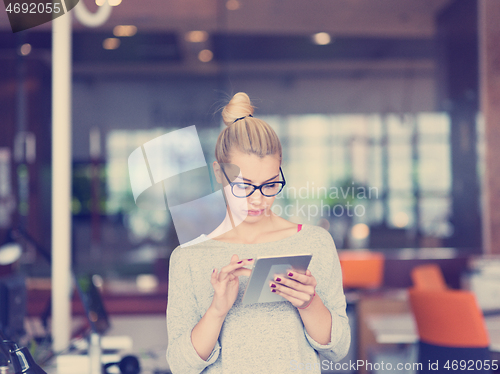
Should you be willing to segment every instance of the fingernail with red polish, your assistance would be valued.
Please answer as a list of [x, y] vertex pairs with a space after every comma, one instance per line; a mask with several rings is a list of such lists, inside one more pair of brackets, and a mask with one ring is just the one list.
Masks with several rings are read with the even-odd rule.
[[277, 280], [278, 282], [282, 280], [280, 278], [276, 278], [276, 282]]
[[293, 276], [293, 273], [289, 272], [291, 273], [288, 273], [288, 276]]
[[238, 264], [240, 264], [244, 261], [239, 261]]
[[272, 292], [276, 292], [276, 289], [272, 289]]
[[271, 284], [270, 288], [271, 287], [272, 288], [276, 288], [276, 285], [275, 284]]
[[253, 257], [252, 259], [248, 259], [248, 261], [253, 261]]

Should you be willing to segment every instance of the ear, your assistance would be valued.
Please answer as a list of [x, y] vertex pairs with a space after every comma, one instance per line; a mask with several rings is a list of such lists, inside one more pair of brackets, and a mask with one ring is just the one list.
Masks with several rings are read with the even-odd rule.
[[214, 173], [216, 180], [219, 184], [222, 184], [222, 176], [220, 166], [217, 162], [218, 161], [214, 161], [212, 166], [213, 166]]

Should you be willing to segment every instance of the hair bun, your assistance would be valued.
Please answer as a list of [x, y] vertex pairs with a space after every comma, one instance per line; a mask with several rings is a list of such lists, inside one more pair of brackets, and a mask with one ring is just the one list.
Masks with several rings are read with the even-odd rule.
[[235, 120], [239, 118], [248, 116], [254, 114], [254, 108], [251, 102], [249, 97], [246, 93], [242, 92], [237, 92], [233, 97], [227, 105], [223, 108], [222, 115], [223, 120], [226, 126], [230, 126]]

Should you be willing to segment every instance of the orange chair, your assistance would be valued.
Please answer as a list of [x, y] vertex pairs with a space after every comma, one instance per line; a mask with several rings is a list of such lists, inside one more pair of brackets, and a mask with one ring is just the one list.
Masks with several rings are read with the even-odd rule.
[[[410, 302], [417, 326], [419, 338], [419, 361], [422, 365], [421, 373], [436, 373], [436, 371], [429, 367], [429, 363], [439, 361], [439, 372], [471, 372], [469, 366], [459, 364], [471, 360], [484, 362], [491, 359], [489, 349], [489, 338], [482, 313], [472, 292], [457, 290], [425, 290], [413, 288], [409, 290]], [[444, 365], [449, 361], [450, 367], [454, 359], [458, 364], [457, 371], [446, 371]], [[490, 373], [483, 367], [474, 367], [474, 373]]]
[[413, 282], [414, 287], [418, 289], [429, 290], [444, 290], [448, 289], [443, 275], [440, 267], [436, 264], [425, 264], [416, 267], [412, 270], [411, 274], [411, 278]]
[[344, 288], [378, 288], [383, 284], [384, 255], [380, 252], [360, 251], [344, 251], [339, 252], [340, 263], [342, 270], [343, 282]]

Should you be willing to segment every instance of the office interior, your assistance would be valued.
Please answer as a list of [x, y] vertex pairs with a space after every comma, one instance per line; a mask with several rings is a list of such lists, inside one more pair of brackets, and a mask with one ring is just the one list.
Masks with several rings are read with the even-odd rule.
[[[59, 18], [69, 20], [67, 30], [55, 32], [57, 19], [16, 33], [12, 31], [7, 12], [0, 11], [0, 328], [5, 338], [30, 348], [34, 358], [47, 373], [91, 372], [91, 337], [98, 335], [101, 361], [118, 362], [128, 356], [137, 357], [144, 373], [171, 373], [165, 358], [169, 255], [180, 244], [169, 209], [141, 209], [134, 200], [128, 157], [147, 142], [174, 131], [195, 125], [207, 166], [215, 160], [213, 149], [222, 125], [220, 110], [235, 92], [247, 92], [256, 107], [255, 115], [272, 125], [283, 145], [283, 172], [288, 183], [272, 211], [293, 222], [323, 226], [333, 236], [342, 266], [353, 343], [347, 357], [338, 364], [320, 368], [323, 373], [380, 373], [389, 362], [397, 373], [415, 373], [423, 342], [456, 350], [491, 372], [499, 372], [500, 336], [500, 162], [499, 98], [500, 4], [495, 0], [319, 0], [311, 3], [300, 0], [192, 0], [186, 1], [80, 0], [80, 17], [76, 8]], [[435, 338], [436, 320], [429, 328], [425, 306], [442, 311], [452, 325]], [[468, 308], [478, 321], [468, 336], [454, 336], [457, 329], [468, 331], [459, 312]], [[72, 41], [55, 53], [55, 39], [66, 32]], [[56, 91], [66, 75], [68, 91]], [[108, 367], [109, 372], [121, 372], [117, 365]], [[346, 365], [361, 359], [362, 366]], [[7, 372], [16, 370], [4, 362]]]

